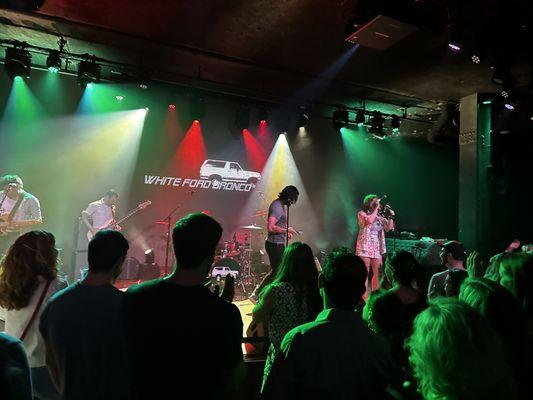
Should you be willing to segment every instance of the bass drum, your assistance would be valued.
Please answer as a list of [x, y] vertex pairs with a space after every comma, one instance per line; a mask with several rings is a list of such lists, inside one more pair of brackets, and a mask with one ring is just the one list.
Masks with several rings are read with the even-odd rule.
[[239, 263], [235, 258], [229, 257], [223, 257], [213, 262], [213, 267], [221, 266], [228, 267], [232, 270], [237, 271], [239, 272], [239, 276], [241, 276], [241, 267]]
[[132, 257], [127, 257], [123, 265], [122, 271], [118, 278], [118, 279], [123, 280], [130, 280], [137, 279], [139, 274], [139, 268], [140, 264], [138, 260], [136, 258]]

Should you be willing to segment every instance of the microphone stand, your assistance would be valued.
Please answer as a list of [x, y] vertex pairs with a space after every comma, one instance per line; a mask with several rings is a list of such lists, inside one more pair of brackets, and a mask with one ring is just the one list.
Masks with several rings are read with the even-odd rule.
[[175, 208], [171, 210], [167, 217], [165, 217], [167, 231], [166, 236], [166, 241], [165, 262], [165, 275], [167, 275], [168, 271], [169, 254], [170, 240], [170, 228], [172, 215], [181, 207], [182, 203], [179, 203]]
[[290, 199], [287, 203], [287, 211], [286, 228], [286, 236], [285, 247], [288, 247], [289, 237], [289, 211], [291, 203]]

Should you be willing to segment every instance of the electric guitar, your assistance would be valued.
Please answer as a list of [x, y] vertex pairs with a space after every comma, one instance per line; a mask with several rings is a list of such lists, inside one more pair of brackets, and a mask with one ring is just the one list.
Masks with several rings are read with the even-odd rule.
[[[111, 219], [102, 226], [96, 229], [99, 231], [102, 230], [112, 230], [116, 229], [118, 225], [126, 220], [138, 212], [144, 209], [153, 203], [149, 200], [139, 203], [138, 206], [129, 212], [123, 217], [117, 221]], [[91, 231], [87, 231], [87, 239], [90, 241], [94, 235]]]
[[16, 232], [20, 230], [21, 228], [38, 225], [43, 222], [39, 220], [33, 220], [13, 221], [9, 221], [0, 215], [0, 236], [4, 236], [10, 233]]

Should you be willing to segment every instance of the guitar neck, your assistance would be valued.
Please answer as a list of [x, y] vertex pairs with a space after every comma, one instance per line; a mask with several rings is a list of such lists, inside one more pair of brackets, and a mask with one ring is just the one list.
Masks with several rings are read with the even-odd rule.
[[136, 208], [132, 210], [127, 214], [125, 216], [118, 220], [113, 224], [112, 224], [113, 226], [118, 225], [132, 216], [138, 212], [143, 208], [139, 207], [136, 207]]

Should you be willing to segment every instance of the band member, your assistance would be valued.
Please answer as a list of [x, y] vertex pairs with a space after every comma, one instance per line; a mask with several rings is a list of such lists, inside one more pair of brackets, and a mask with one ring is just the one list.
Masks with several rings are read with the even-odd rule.
[[281, 262], [287, 241], [287, 232], [289, 240], [298, 233], [294, 228], [287, 226], [288, 220], [288, 215], [287, 208], [296, 203], [299, 195], [299, 190], [294, 186], [288, 185], [278, 194], [278, 198], [270, 204], [268, 212], [267, 229], [268, 234], [265, 243], [265, 249], [269, 258], [271, 270], [255, 290], [250, 299], [254, 303], [257, 299], [264, 287], [271, 283], [276, 274], [278, 268]]
[[[89, 230], [89, 232], [93, 235], [100, 230], [111, 226], [115, 221], [115, 216], [116, 204], [119, 198], [119, 194], [114, 190], [112, 189], [107, 191], [102, 198], [89, 204], [86, 210], [82, 211], [82, 220]], [[118, 225], [113, 229], [120, 230]]]
[[[374, 194], [370, 194], [364, 197], [362, 210], [358, 212], [358, 222], [359, 230], [356, 245], [356, 255], [362, 259], [370, 275], [370, 268], [372, 272], [372, 283], [368, 282], [367, 288], [369, 291], [377, 288], [382, 264], [382, 255], [386, 252], [385, 233], [394, 229], [394, 223], [393, 219], [387, 219], [377, 214], [381, 206], [379, 197]], [[394, 212], [389, 209], [390, 216], [394, 216]]]
[[23, 190], [23, 181], [18, 175], [6, 175], [0, 179], [0, 239], [0, 255], [4, 253], [7, 248], [15, 238], [21, 234], [24, 227], [38, 225], [42, 223], [42, 218], [39, 200], [31, 194]]

